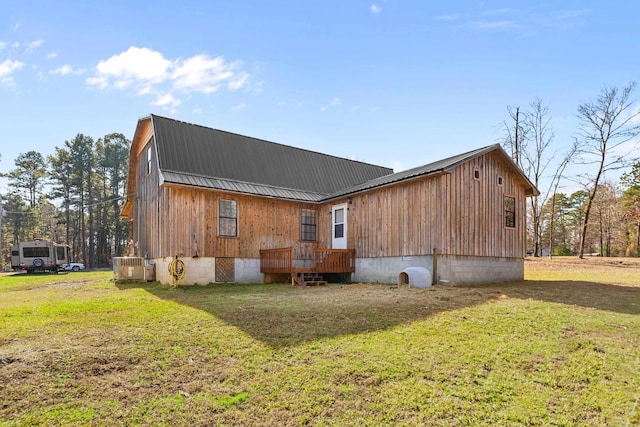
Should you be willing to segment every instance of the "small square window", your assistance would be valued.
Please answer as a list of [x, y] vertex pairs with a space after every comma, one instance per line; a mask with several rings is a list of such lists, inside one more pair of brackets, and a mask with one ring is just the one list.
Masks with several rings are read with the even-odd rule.
[[474, 172], [474, 179], [479, 180], [480, 178], [480, 171], [477, 169], [475, 169]]
[[500, 176], [498, 176], [497, 179], [497, 184], [500, 186], [504, 185], [503, 184], [503, 178]]

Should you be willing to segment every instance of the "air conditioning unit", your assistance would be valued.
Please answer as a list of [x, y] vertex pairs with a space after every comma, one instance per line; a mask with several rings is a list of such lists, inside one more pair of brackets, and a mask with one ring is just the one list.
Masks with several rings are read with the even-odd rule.
[[145, 259], [141, 257], [114, 257], [113, 262], [114, 276], [115, 280], [135, 280], [144, 281], [146, 276], [145, 271]]

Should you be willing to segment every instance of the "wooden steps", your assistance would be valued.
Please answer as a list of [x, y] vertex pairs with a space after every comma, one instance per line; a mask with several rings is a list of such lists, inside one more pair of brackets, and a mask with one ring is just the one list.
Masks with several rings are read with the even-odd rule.
[[301, 286], [319, 286], [326, 285], [327, 281], [323, 280], [323, 277], [314, 272], [310, 271], [304, 271], [307, 269], [296, 269], [291, 273], [292, 282], [292, 286], [295, 286], [297, 284]]

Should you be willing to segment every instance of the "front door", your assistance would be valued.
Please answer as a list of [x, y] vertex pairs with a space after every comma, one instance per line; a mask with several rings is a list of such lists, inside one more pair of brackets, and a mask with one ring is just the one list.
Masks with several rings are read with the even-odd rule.
[[347, 249], [347, 204], [341, 204], [332, 206], [332, 249]]

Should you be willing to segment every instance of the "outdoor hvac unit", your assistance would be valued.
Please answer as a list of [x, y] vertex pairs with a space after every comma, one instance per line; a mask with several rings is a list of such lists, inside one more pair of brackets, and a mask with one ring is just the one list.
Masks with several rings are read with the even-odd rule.
[[141, 257], [114, 257], [113, 262], [114, 274], [115, 280], [138, 280], [142, 281], [145, 280], [145, 259]]

